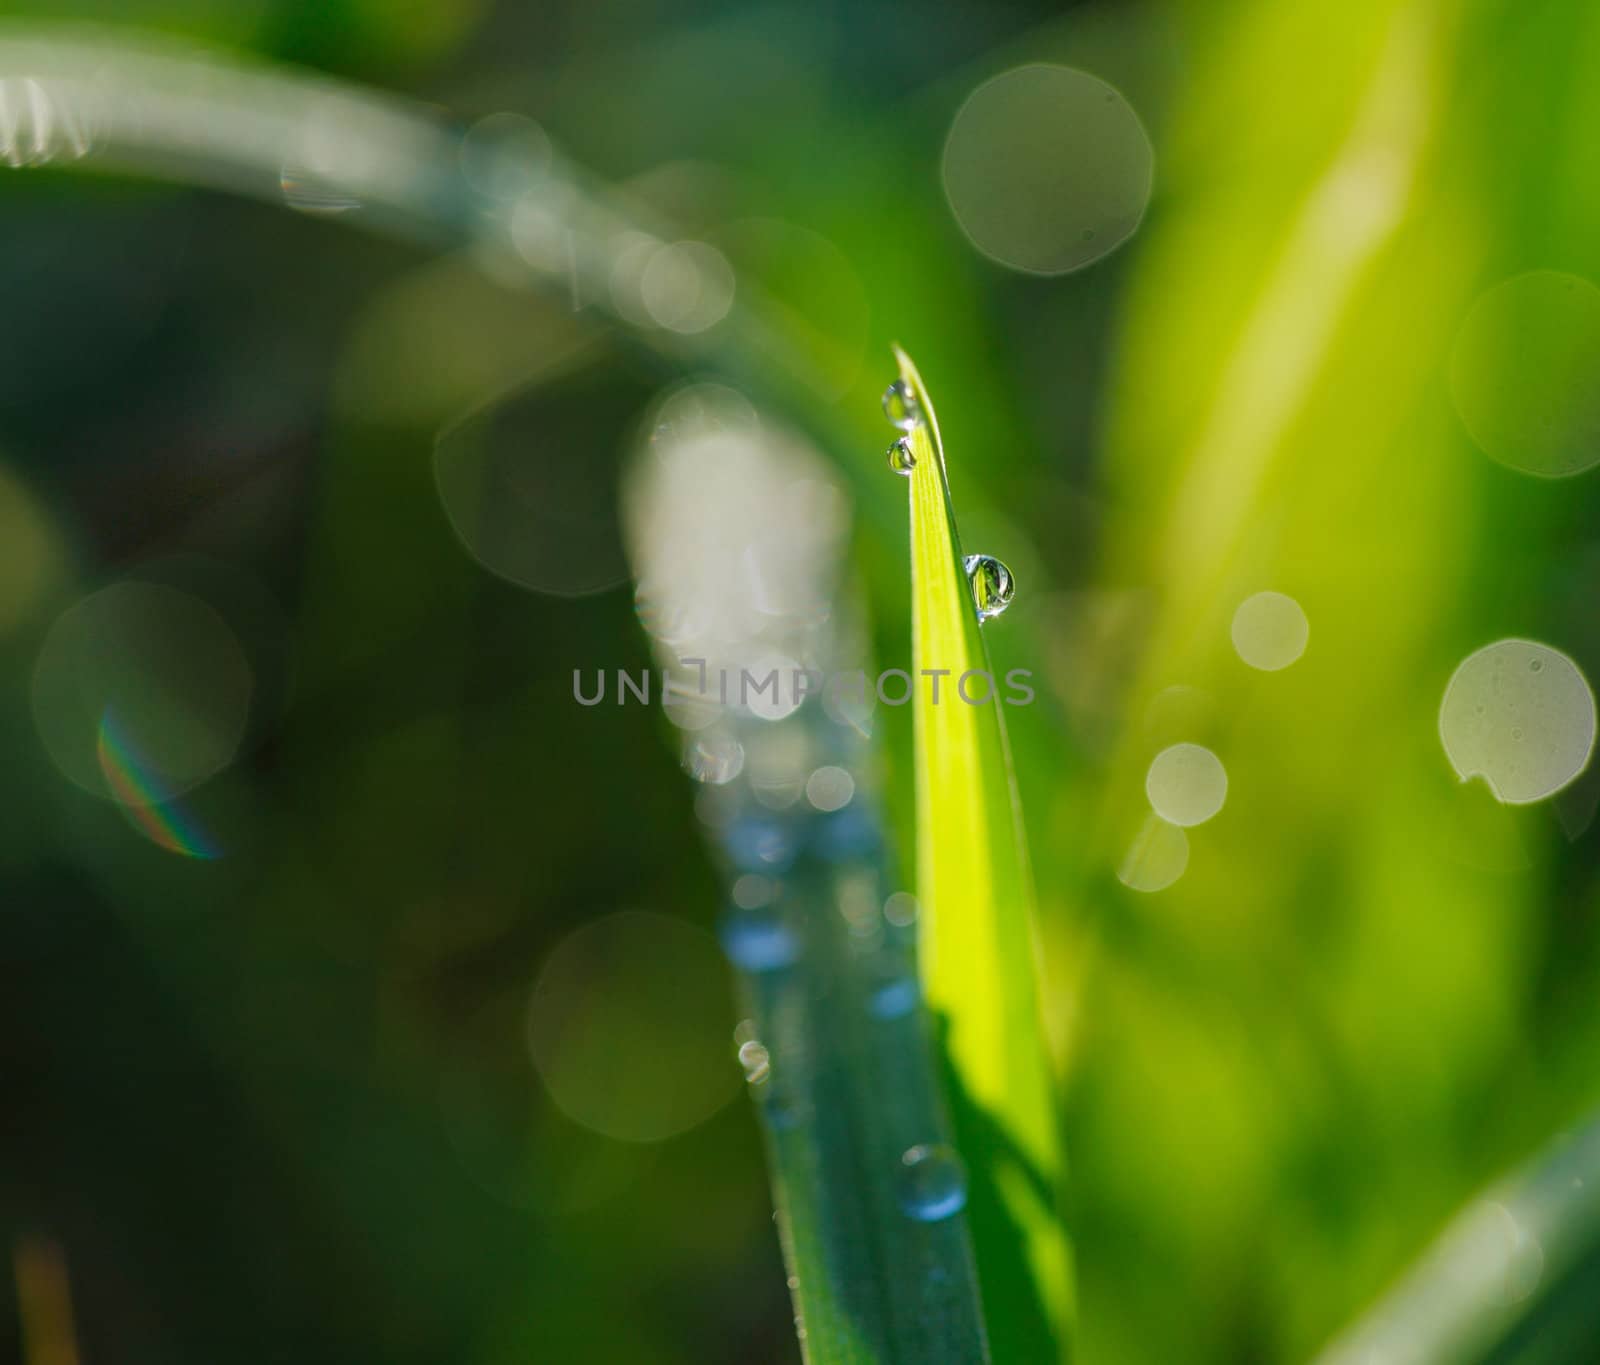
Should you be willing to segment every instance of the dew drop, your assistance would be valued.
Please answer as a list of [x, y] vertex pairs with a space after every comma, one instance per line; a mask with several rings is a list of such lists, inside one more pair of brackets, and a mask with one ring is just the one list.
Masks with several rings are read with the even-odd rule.
[[731, 861], [742, 871], [764, 872], [787, 867], [794, 859], [796, 852], [795, 840], [787, 826], [778, 819], [758, 814], [739, 819], [728, 828], [724, 836], [724, 846]]
[[940, 1144], [920, 1144], [909, 1149], [901, 1157], [899, 1200], [902, 1211], [911, 1218], [925, 1222], [941, 1221], [959, 1212], [966, 1203], [967, 1181], [965, 1168], [959, 1156], [950, 1147]]
[[965, 556], [964, 567], [971, 587], [980, 622], [986, 621], [1004, 612], [1013, 599], [1015, 586], [1011, 572], [1005, 564], [992, 556], [981, 554]]
[[770, 1078], [770, 1055], [767, 1048], [758, 1039], [749, 1039], [741, 1044], [738, 1050], [738, 1059], [744, 1071], [746, 1083], [753, 1087], [764, 1085]]
[[881, 840], [878, 822], [868, 811], [859, 805], [852, 805], [827, 816], [819, 823], [815, 837], [815, 850], [822, 858], [833, 863], [845, 862], [870, 856], [877, 851]]
[[902, 379], [896, 379], [888, 386], [883, 396], [883, 410], [890, 423], [903, 432], [908, 434], [921, 424], [922, 418], [918, 402], [909, 385]]
[[764, 1087], [765, 1097], [760, 1108], [769, 1126], [775, 1131], [787, 1131], [799, 1127], [805, 1118], [805, 1111], [796, 1098], [770, 1084]]
[[883, 1020], [901, 1019], [910, 1014], [916, 1006], [919, 997], [916, 979], [908, 972], [879, 982], [873, 989], [869, 998], [869, 1010], [874, 1017]]
[[886, 898], [883, 909], [884, 916], [889, 923], [898, 928], [912, 927], [916, 923], [919, 908], [915, 897], [904, 891], [896, 891]]
[[685, 770], [697, 781], [712, 785], [723, 785], [737, 777], [744, 766], [745, 755], [742, 745], [730, 734], [719, 732], [688, 736], [685, 745], [683, 763]]
[[908, 436], [901, 436], [889, 448], [887, 454], [888, 464], [892, 471], [903, 476], [910, 476], [915, 466], [916, 460], [915, 451]]
[[754, 973], [777, 971], [792, 965], [799, 956], [799, 944], [793, 930], [781, 913], [774, 910], [734, 911], [724, 916], [719, 927], [719, 937], [727, 957], [739, 968]]

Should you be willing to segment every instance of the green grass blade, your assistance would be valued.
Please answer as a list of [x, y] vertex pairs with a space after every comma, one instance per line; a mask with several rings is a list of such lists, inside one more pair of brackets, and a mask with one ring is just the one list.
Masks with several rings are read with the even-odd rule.
[[800, 949], [796, 963], [784, 970], [741, 974], [748, 1014], [769, 1060], [769, 1074], [751, 1088], [763, 1126], [779, 1227], [802, 1347], [809, 1365], [982, 1365], [988, 1358], [968, 1227], [960, 1217], [925, 1222], [906, 1216], [900, 1206], [901, 1154], [918, 1143], [947, 1141], [949, 1136], [922, 1013], [875, 1017], [871, 1001], [890, 957], [913, 969], [909, 941], [864, 953], [840, 904], [857, 899], [865, 877], [875, 880], [874, 899], [885, 882], [879, 871], [860, 866], [844, 871], [807, 856], [787, 880], [785, 913]]
[[[923, 908], [922, 971], [925, 993], [942, 1038], [958, 1142], [973, 1177], [970, 1216], [992, 1349], [997, 1360], [1047, 1361], [1066, 1357], [1074, 1308], [1070, 1248], [1060, 1213], [1062, 1168], [1050, 1066], [1039, 1013], [1032, 891], [1000, 699], [964, 567], [935, 410], [913, 362], [896, 348], [901, 377], [915, 397], [923, 420], [909, 435], [916, 458], [909, 480], [910, 503], [918, 892]], [[989, 704], [967, 704], [955, 688], [962, 675], [976, 669], [991, 679]], [[924, 670], [949, 670], [935, 700]], [[984, 680], [973, 679], [968, 695], [982, 697]]]
[[[861, 667], [856, 606], [839, 582], [840, 531], [829, 518], [796, 514], [794, 489], [827, 477], [819, 455], [768, 424], [746, 428], [739, 438], [680, 416], [673, 425], [644, 423], [653, 434], [636, 461], [626, 497], [631, 556], [653, 606], [644, 620], [676, 627], [656, 644], [663, 669], [677, 672], [684, 697], [706, 709], [692, 734], [693, 751], [738, 754], [732, 771], [712, 773], [696, 804], [726, 885], [720, 931], [744, 1001], [738, 1051], [764, 1132], [780, 1233], [802, 1346], [811, 1365], [980, 1365], [987, 1360], [983, 1314], [968, 1224], [952, 1194], [930, 1206], [904, 1157], [915, 1148], [947, 1148], [953, 1140], [936, 1053], [916, 986], [916, 925], [885, 907], [904, 886], [882, 831], [869, 726], [847, 706], [831, 710], [822, 691], [777, 718], [744, 702], [744, 680], [764, 657], [803, 658], [826, 677], [842, 659]], [[852, 775], [851, 789], [842, 806], [797, 796], [825, 766]], [[764, 610], [779, 580], [805, 612]], [[721, 682], [682, 667], [714, 660]], [[707, 534], [708, 520], [730, 530], [722, 540]]]
[[1406, 1277], [1368, 1315], [1319, 1356], [1317, 1365], [1359, 1365], [1371, 1361], [1402, 1361], [1410, 1365], [1552, 1365], [1592, 1358], [1600, 1335], [1600, 1119], [1591, 1119], [1581, 1131], [1560, 1141], [1466, 1207]]

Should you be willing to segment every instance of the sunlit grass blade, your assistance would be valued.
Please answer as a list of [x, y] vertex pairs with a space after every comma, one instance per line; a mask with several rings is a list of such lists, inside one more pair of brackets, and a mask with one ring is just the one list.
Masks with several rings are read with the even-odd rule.
[[1465, 1207], [1411, 1272], [1371, 1312], [1320, 1356], [1316, 1365], [1362, 1365], [1370, 1361], [1403, 1361], [1410, 1365], [1556, 1365], [1593, 1358], [1594, 1343], [1600, 1336], [1600, 1118], [1592, 1118], [1577, 1134], [1563, 1139]]
[[[924, 915], [921, 968], [925, 992], [943, 1044], [958, 1142], [973, 1175], [970, 1217], [992, 1349], [997, 1360], [1042, 1361], [1066, 1357], [1074, 1311], [1070, 1247], [1060, 1212], [1062, 1168], [1050, 1065], [1041, 1024], [1036, 973], [1033, 896], [1000, 698], [966, 574], [933, 404], [910, 357], [896, 348], [900, 373], [921, 418], [908, 435], [915, 461], [910, 476], [917, 884]], [[984, 703], [967, 702], [957, 684], [976, 671], [964, 694]]]

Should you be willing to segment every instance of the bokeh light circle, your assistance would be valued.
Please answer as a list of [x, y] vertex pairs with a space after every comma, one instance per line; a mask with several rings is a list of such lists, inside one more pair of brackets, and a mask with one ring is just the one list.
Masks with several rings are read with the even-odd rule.
[[1117, 871], [1118, 880], [1133, 890], [1146, 893], [1158, 892], [1175, 883], [1186, 871], [1190, 854], [1189, 842], [1184, 831], [1152, 812], [1146, 818]]
[[626, 580], [627, 568], [618, 518], [619, 451], [637, 412], [626, 405], [632, 391], [613, 389], [604, 374], [589, 370], [504, 393], [443, 429], [436, 438], [433, 464], [440, 503], [451, 528], [466, 551], [486, 570], [525, 589], [554, 596], [579, 597], [607, 590]]
[[1153, 151], [1138, 116], [1116, 89], [1086, 72], [1059, 65], [1030, 64], [1002, 73], [976, 88], [954, 117], [944, 148], [942, 170], [947, 199], [958, 223], [980, 253], [1002, 264], [1024, 272], [1052, 275], [1079, 269], [1106, 255], [1136, 231], [1152, 191]]
[[1262, 591], [1244, 600], [1236, 610], [1230, 626], [1231, 640], [1241, 660], [1250, 667], [1263, 671], [1277, 671], [1289, 667], [1303, 655], [1309, 638], [1309, 625], [1305, 612], [1294, 598], [1280, 592]]
[[1454, 406], [1473, 441], [1494, 460], [1515, 470], [1548, 479], [1576, 475], [1600, 462], [1600, 288], [1581, 277], [1544, 269], [1515, 276], [1491, 288], [1476, 301], [1459, 330], [1451, 358], [1449, 380]]
[[1146, 793], [1156, 814], [1172, 825], [1186, 827], [1198, 825], [1212, 818], [1223, 807], [1227, 790], [1227, 775], [1222, 763], [1212, 751], [1202, 746], [1185, 742], [1163, 749], [1151, 763], [1146, 779]]
[[1468, 656], [1455, 670], [1446, 688], [1439, 716], [1439, 736], [1451, 765], [1463, 780], [1482, 776], [1498, 799], [1508, 804], [1528, 804], [1552, 795], [1572, 783], [1588, 765], [1596, 737], [1596, 703], [1590, 686], [1572, 658], [1548, 646], [1524, 639], [1506, 639], [1490, 644]]
[[704, 242], [684, 241], [662, 247], [649, 257], [638, 280], [643, 306], [656, 325], [682, 334], [705, 332], [725, 317], [733, 304], [736, 280], [731, 266], [721, 252]]
[[658, 1142], [696, 1126], [720, 1108], [735, 1091], [739, 1076], [726, 1055], [726, 1025], [731, 1012], [724, 965], [712, 936], [682, 921], [650, 913], [627, 911], [606, 916], [573, 932], [551, 952], [538, 978], [529, 1003], [528, 1038], [534, 1063], [553, 1101], [569, 1118], [605, 1136], [633, 1142]]
[[233, 761], [246, 732], [254, 684], [251, 667], [236, 636], [218, 613], [196, 597], [165, 585], [131, 580], [109, 586], [77, 602], [55, 621], [36, 659], [33, 681], [33, 710], [40, 737], [57, 768], [74, 783], [101, 797], [136, 789], [145, 801], [162, 802], [212, 776]]

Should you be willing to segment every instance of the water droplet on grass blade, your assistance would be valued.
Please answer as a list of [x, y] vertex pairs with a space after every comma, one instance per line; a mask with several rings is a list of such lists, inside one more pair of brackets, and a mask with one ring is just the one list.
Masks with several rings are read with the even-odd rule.
[[731, 734], [722, 733], [690, 735], [685, 746], [683, 764], [686, 771], [697, 781], [714, 785], [721, 785], [731, 781], [738, 776], [744, 765], [745, 756], [743, 748]]
[[908, 437], [902, 436], [889, 447], [887, 454], [888, 463], [892, 471], [903, 476], [909, 476], [915, 467], [916, 457], [912, 444]]
[[900, 1019], [911, 1013], [919, 999], [916, 979], [908, 972], [885, 977], [874, 986], [869, 997], [869, 1009], [874, 1017], [883, 1020]]
[[964, 567], [971, 587], [980, 622], [986, 621], [1002, 613], [1012, 601], [1015, 588], [1013, 576], [1005, 564], [992, 556], [981, 554], [965, 556]]
[[919, 1221], [932, 1222], [949, 1218], [962, 1209], [966, 1203], [967, 1181], [965, 1168], [959, 1156], [950, 1148], [941, 1144], [920, 1144], [907, 1150], [901, 1159], [899, 1200], [903, 1213]]
[[724, 846], [730, 860], [742, 871], [763, 872], [787, 867], [793, 861], [796, 851], [794, 838], [788, 827], [776, 818], [752, 815], [739, 819], [728, 828], [724, 836]]
[[919, 404], [909, 385], [902, 379], [896, 379], [887, 388], [882, 399], [884, 412], [891, 424], [903, 432], [908, 434], [921, 424], [922, 418]]
[[753, 1087], [764, 1085], [770, 1077], [770, 1055], [764, 1044], [754, 1038], [742, 1043], [738, 1050], [738, 1059], [744, 1070], [746, 1082]]
[[799, 956], [799, 943], [791, 927], [780, 913], [773, 910], [734, 911], [724, 916], [719, 927], [719, 937], [726, 954], [735, 965], [746, 971], [756, 973], [780, 970], [793, 964]]

